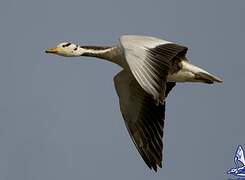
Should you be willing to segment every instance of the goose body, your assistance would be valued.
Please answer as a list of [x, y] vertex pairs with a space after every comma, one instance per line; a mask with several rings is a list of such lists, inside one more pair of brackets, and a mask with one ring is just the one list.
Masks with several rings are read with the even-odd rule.
[[54, 48], [47, 49], [46, 52], [68, 57], [85, 56], [89, 56], [101, 58], [117, 64], [124, 69], [114, 77], [114, 83], [119, 99], [120, 109], [128, 131], [135, 145], [141, 156], [147, 165], [157, 171], [157, 166], [162, 167], [162, 153], [163, 145], [162, 141], [165, 116], [165, 101], [168, 94], [177, 82], [199, 82], [211, 84], [215, 82], [223, 82], [219, 78], [196, 66], [189, 63], [186, 57], [187, 47], [153, 37], [145, 36], [126, 35], [121, 37], [118, 45], [109, 47], [89, 46], [80, 46], [67, 42], [61, 43]]

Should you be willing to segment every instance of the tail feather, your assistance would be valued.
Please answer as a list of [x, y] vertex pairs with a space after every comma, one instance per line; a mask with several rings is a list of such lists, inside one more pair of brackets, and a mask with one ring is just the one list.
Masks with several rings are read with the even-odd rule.
[[210, 73], [194, 65], [193, 65], [186, 61], [182, 61], [182, 68], [193, 73], [194, 74], [194, 78], [198, 81], [200, 81], [206, 83], [211, 84], [215, 82], [222, 83], [223, 81], [219, 78], [217, 76], [213, 75]]
[[222, 80], [217, 77], [213, 75], [201, 72], [197, 72], [199, 73], [195, 73], [195, 79], [202, 81], [205, 83], [212, 84], [215, 82], [222, 83], [220, 82], [224, 82]]

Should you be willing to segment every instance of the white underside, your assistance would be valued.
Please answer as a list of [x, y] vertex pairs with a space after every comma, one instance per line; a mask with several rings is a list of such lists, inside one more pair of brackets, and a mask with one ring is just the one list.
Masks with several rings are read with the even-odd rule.
[[181, 69], [181, 70], [174, 74], [168, 75], [167, 81], [170, 82], [198, 82], [195, 78], [194, 80], [195, 75], [191, 72], [186, 70]]
[[193, 65], [186, 61], [182, 61], [181, 63], [182, 69], [176, 73], [174, 74], [168, 75], [167, 81], [172, 82], [202, 82], [201, 80], [197, 80], [195, 77], [195, 74], [200, 73], [200, 72], [207, 75], [212, 76], [214, 79], [222, 81], [220, 79], [204, 70], [194, 65]]
[[205, 71], [191, 64], [186, 61], [182, 61], [181, 63], [182, 69], [176, 73], [174, 74], [169, 75], [167, 79], [167, 81], [172, 82], [197, 82], [196, 78], [195, 80], [195, 75], [194, 73], [202, 71]]

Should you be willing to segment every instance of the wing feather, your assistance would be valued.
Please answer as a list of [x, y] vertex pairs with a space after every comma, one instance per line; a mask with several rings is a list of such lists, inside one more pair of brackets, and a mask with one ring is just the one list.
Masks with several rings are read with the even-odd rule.
[[[165, 103], [163, 104], [156, 105], [154, 99], [142, 88], [134, 77], [130, 72], [123, 70], [114, 77], [114, 82], [117, 93], [119, 97], [120, 107], [126, 126], [131, 137], [135, 145], [141, 156], [149, 168], [153, 168], [157, 172], [157, 166], [161, 167], [163, 143], [162, 142], [164, 124], [165, 114]], [[168, 82], [166, 86], [166, 90], [165, 94], [167, 95], [171, 89], [176, 85], [172, 82]]]
[[164, 103], [164, 96], [165, 88], [164, 84], [167, 80], [168, 72], [176, 71], [180, 69], [180, 64], [179, 66], [180, 58], [177, 57], [184, 57], [187, 51], [186, 47], [175, 44], [171, 42], [159, 39], [153, 37], [143, 36], [134, 36], [130, 35], [126, 36], [123, 36], [119, 39], [124, 50], [125, 57], [131, 71], [134, 76], [140, 85], [147, 93], [151, 94], [158, 104], [158, 102]]

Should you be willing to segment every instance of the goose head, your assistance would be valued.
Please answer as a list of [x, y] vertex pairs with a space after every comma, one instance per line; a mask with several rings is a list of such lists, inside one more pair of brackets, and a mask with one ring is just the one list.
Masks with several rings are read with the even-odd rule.
[[48, 48], [45, 52], [67, 57], [81, 56], [83, 54], [83, 50], [79, 46], [69, 42], [63, 42], [57, 45], [57, 46], [52, 48]]

